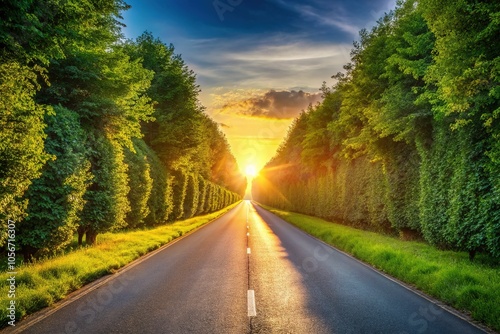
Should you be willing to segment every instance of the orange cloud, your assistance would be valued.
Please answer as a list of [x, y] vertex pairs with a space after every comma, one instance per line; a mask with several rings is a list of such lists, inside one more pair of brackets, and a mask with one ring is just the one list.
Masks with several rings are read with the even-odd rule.
[[234, 100], [229, 100], [215, 111], [226, 114], [236, 114], [262, 118], [279, 119], [292, 119], [299, 115], [301, 111], [306, 109], [310, 104], [314, 105], [322, 100], [321, 93], [308, 93], [301, 90], [297, 91], [293, 90], [289, 91], [282, 91], [270, 90], [263, 94], [244, 99]]

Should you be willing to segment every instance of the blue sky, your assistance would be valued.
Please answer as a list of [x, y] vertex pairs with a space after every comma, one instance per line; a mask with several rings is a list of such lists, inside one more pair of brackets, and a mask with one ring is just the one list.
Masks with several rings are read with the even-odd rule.
[[124, 13], [124, 22], [127, 26], [123, 31], [127, 38], [135, 38], [147, 30], [166, 43], [172, 43], [191, 69], [197, 74], [197, 81], [202, 90], [200, 99], [213, 119], [221, 123], [240, 165], [254, 164], [259, 167], [269, 160], [285, 134], [292, 117], [296, 115], [310, 103], [319, 100], [319, 89], [323, 81], [333, 85], [331, 76], [341, 70], [343, 65], [349, 61], [349, 54], [353, 41], [357, 39], [359, 30], [372, 27], [383, 13], [395, 8], [396, 0], [363, 0], [359, 1], [337, 0], [190, 0], [127, 0], [132, 8]]
[[[289, 0], [197, 0], [190, 1], [169, 0], [128, 0], [132, 7], [124, 16], [126, 38], [135, 38], [147, 29], [167, 43], [173, 43], [177, 50], [194, 70], [198, 73], [199, 81], [203, 88], [234, 86], [245, 88], [283, 89], [288, 88], [304, 88], [310, 90], [318, 89], [322, 82], [341, 69], [341, 65], [349, 60], [349, 50], [360, 29], [372, 26], [383, 13], [394, 7], [395, 0], [330, 1], [320, 0], [305, 1]], [[306, 80], [289, 80], [294, 76], [306, 76]]]

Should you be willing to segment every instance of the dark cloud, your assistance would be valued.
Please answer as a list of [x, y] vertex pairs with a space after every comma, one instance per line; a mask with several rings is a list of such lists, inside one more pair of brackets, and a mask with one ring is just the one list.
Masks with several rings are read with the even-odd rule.
[[307, 109], [308, 105], [313, 105], [322, 100], [320, 92], [316, 93], [308, 93], [301, 90], [297, 91], [280, 91], [270, 90], [263, 95], [243, 100], [226, 103], [221, 109], [222, 112], [240, 114], [257, 117], [279, 119], [288, 119], [295, 118], [301, 111]]

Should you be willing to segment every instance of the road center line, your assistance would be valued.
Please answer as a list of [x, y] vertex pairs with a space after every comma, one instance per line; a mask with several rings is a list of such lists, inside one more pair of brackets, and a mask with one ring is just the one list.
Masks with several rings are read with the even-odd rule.
[[256, 316], [256, 312], [255, 297], [254, 290], [249, 290], [247, 291], [248, 309], [248, 315], [249, 317]]
[[247, 254], [251, 254], [251, 250], [249, 246], [247, 249]]

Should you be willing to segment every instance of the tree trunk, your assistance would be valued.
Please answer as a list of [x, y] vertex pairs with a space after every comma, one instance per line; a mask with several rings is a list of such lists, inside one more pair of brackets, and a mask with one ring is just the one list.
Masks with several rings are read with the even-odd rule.
[[96, 240], [98, 233], [92, 230], [93, 229], [88, 229], [86, 232], [86, 241], [87, 245], [95, 245], [96, 241]]
[[470, 250], [469, 253], [469, 259], [472, 263], [474, 259], [476, 254], [476, 250], [474, 249], [475, 250]]
[[24, 260], [25, 263], [29, 263], [33, 262], [35, 253], [39, 250], [38, 249], [28, 245], [23, 245], [22, 248], [22, 252]]
[[86, 231], [86, 228], [81, 226], [79, 226], [77, 230], [78, 234], [78, 245], [81, 246], [82, 246], [83, 242], [83, 237]]

